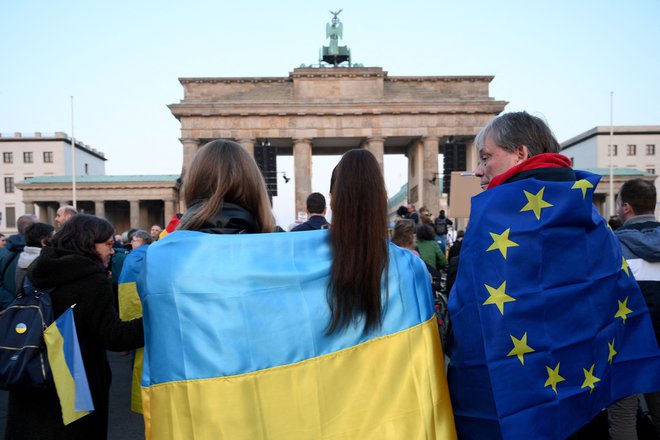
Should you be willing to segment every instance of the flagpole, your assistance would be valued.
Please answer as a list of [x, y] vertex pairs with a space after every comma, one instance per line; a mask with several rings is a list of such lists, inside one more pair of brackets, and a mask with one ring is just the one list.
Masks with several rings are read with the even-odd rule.
[[72, 206], [77, 210], [76, 189], [76, 172], [75, 151], [75, 147], [74, 122], [74, 98], [75, 97], [71, 96], [71, 144], [72, 148], [71, 157], [72, 181]]
[[613, 90], [610, 93], [610, 124], [609, 147], [609, 199], [610, 217], [615, 215], [614, 191], [613, 186], [613, 153], [614, 149], [613, 138]]

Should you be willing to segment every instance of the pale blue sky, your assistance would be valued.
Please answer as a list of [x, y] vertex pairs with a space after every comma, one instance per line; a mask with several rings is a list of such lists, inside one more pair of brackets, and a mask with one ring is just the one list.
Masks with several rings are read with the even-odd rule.
[[[181, 170], [180, 126], [165, 105], [180, 101], [184, 91], [176, 78], [196, 76], [286, 76], [302, 63], [317, 63], [318, 49], [325, 44], [325, 24], [332, 18], [328, 11], [343, 9], [339, 17], [345, 26], [343, 44], [350, 46], [354, 62], [381, 67], [391, 75], [495, 75], [490, 92], [495, 99], [509, 101], [506, 111], [523, 110], [545, 117], [560, 142], [598, 125], [610, 125], [610, 91], [614, 91], [614, 123], [622, 125], [660, 124], [660, 0], [602, 1], [420, 1], [247, 1], [89, 1], [1, 0], [0, 5], [0, 133], [71, 131], [70, 96], [75, 96], [75, 137], [107, 154], [106, 174], [175, 174]], [[284, 196], [276, 198], [275, 207], [281, 225], [293, 220], [292, 184], [279, 186]], [[386, 160], [386, 178], [390, 193], [396, 192], [405, 179], [400, 156]], [[327, 192], [326, 171], [337, 159], [315, 160], [313, 190]], [[290, 161], [283, 160], [280, 169], [291, 169]]]

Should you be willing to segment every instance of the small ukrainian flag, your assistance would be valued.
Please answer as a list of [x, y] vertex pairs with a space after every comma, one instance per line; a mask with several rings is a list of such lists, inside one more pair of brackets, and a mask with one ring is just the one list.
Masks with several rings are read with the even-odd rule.
[[48, 357], [61, 406], [64, 425], [68, 425], [93, 411], [94, 407], [81, 354], [74, 321], [73, 308], [71, 307], [52, 323], [44, 332], [44, 337], [47, 348]]

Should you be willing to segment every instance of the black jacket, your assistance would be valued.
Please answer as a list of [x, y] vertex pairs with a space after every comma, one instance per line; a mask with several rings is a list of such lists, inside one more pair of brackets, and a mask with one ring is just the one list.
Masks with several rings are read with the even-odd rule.
[[6, 439], [107, 439], [108, 401], [111, 373], [106, 354], [106, 349], [114, 351], [135, 349], [144, 346], [144, 336], [141, 318], [133, 321], [121, 321], [113, 305], [113, 292], [110, 279], [101, 264], [89, 257], [45, 246], [40, 256], [28, 269], [28, 276], [36, 287], [53, 288], [52, 297], [54, 316], [59, 317], [71, 304], [76, 304], [73, 310], [81, 352], [94, 405], [96, 410], [65, 427], [62, 422], [61, 408], [53, 385], [44, 391], [23, 393], [10, 393]]
[[291, 232], [306, 231], [323, 229], [327, 229], [329, 225], [328, 221], [327, 221], [323, 215], [312, 215], [307, 221], [298, 225], [291, 229]]

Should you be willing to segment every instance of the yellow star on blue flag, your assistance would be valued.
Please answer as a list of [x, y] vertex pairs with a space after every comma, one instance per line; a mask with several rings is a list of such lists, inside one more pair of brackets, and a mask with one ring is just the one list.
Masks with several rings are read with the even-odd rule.
[[594, 373], [595, 364], [592, 364], [591, 368], [588, 370], [583, 368], [583, 371], [585, 378], [580, 388], [584, 388], [589, 387], [591, 391], [591, 393], [594, 389], [597, 382], [600, 382], [601, 379], [595, 376]]
[[629, 267], [627, 262], [625, 258], [623, 256], [622, 258], [622, 262], [621, 269], [629, 276], [630, 276]]
[[490, 233], [493, 240], [493, 242], [487, 250], [488, 251], [499, 249], [505, 259], [507, 258], [507, 249], [510, 247], [520, 246], [518, 244], [510, 240], [509, 241], [510, 228], [507, 228], [502, 234]]
[[621, 318], [625, 324], [627, 317], [628, 314], [632, 313], [632, 311], [627, 305], [629, 297], [626, 297], [623, 302], [618, 300], [617, 299], [618, 305], [618, 309], [615, 315], [613, 316], [616, 318]]
[[545, 208], [554, 206], [543, 199], [543, 195], [546, 187], [542, 187], [535, 195], [525, 190], [524, 193], [527, 198], [528, 202], [519, 212], [533, 211], [538, 221], [540, 218], [541, 210]]
[[592, 183], [585, 179], [581, 179], [581, 180], [576, 181], [571, 188], [572, 189], [581, 189], [583, 197], [583, 201], [586, 197], [587, 188], [588, 189], [595, 187]]
[[506, 355], [509, 356], [517, 356], [522, 365], [524, 365], [524, 355], [536, 351], [527, 344], [527, 332], [525, 332], [521, 339], [517, 339], [512, 335], [509, 335], [515, 347]]
[[610, 344], [608, 341], [608, 350], [609, 352], [608, 357], [608, 361], [611, 366], [613, 359], [617, 354], [616, 350], [614, 348], [615, 339], [614, 338]]
[[516, 299], [510, 296], [505, 292], [506, 286], [506, 281], [505, 281], [496, 289], [489, 285], [485, 285], [486, 289], [488, 290], [489, 296], [483, 304], [484, 305], [489, 305], [493, 304], [496, 305], [502, 315], [504, 314], [504, 303], [514, 301]]
[[559, 361], [554, 369], [553, 369], [546, 365], [547, 372], [548, 374], [548, 378], [545, 383], [544, 387], [551, 386], [556, 395], [557, 391], [556, 387], [557, 383], [561, 382], [566, 380], [559, 374], [560, 361]]

